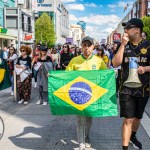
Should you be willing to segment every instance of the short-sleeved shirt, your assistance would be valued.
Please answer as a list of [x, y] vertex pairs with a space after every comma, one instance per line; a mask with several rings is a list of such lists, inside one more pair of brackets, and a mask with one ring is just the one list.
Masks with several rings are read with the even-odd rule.
[[105, 69], [107, 68], [105, 63], [104, 62], [100, 57], [93, 55], [92, 54], [91, 58], [86, 59], [83, 55], [83, 54], [81, 55], [76, 57], [72, 59], [66, 69], [67, 70], [71, 70], [69, 71], [74, 70], [98, 70]]
[[138, 45], [134, 45], [130, 42], [128, 42], [128, 43], [125, 47], [124, 53], [123, 60], [121, 67], [122, 67], [121, 72], [121, 80], [120, 91], [121, 93], [131, 95], [137, 97], [144, 97], [149, 96], [150, 89], [149, 85], [150, 81], [150, 73], [148, 72], [147, 72], [143, 74], [138, 74], [139, 80], [141, 81], [142, 85], [142, 87], [138, 88], [129, 88], [124, 86], [124, 82], [128, 79], [129, 73], [129, 58], [132, 57], [136, 57], [138, 60], [138, 66], [150, 66], [150, 41], [142, 40]]
[[22, 65], [29, 67], [31, 70], [31, 58], [32, 57], [28, 56], [25, 58], [24, 59], [21, 55], [21, 57], [19, 57], [17, 63], [15, 64]]

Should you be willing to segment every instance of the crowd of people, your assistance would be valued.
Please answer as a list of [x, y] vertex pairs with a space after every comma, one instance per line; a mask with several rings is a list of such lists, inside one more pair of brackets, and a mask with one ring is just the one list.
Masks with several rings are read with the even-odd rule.
[[[38, 87], [40, 93], [44, 93], [43, 96], [40, 94], [39, 97], [40, 100], [36, 103], [39, 104], [47, 105], [47, 75], [42, 72], [41, 73], [42, 67], [41, 63], [45, 65], [42, 66], [46, 66], [45, 64], [49, 64], [48, 63], [52, 65], [51, 70], [65, 70], [72, 58], [76, 57], [82, 54], [82, 49], [75, 45], [69, 45], [66, 43], [62, 45], [58, 45], [57, 47], [48, 48], [45, 46], [38, 43], [33, 51], [29, 46], [21, 46], [19, 51], [18, 51], [13, 47], [12, 46], [8, 47], [4, 47], [0, 52], [0, 56], [1, 60], [6, 61], [9, 67], [10, 78], [12, 85], [11, 91], [11, 95], [14, 95], [14, 70], [16, 71], [17, 77], [17, 82], [16, 80], [17, 86], [17, 90], [19, 94], [19, 99], [18, 103], [20, 104], [22, 103], [27, 104], [30, 100], [31, 90], [31, 86], [32, 76], [34, 79], [34, 88]], [[110, 44], [104, 45], [105, 44], [100, 45], [96, 44], [92, 53], [103, 60], [108, 68], [113, 68], [112, 61], [113, 56], [116, 52], [117, 47], [117, 43], [112, 44], [114, 45], [108, 45]], [[38, 84], [40, 84], [40, 82], [43, 84], [44, 82], [44, 86]], [[22, 78], [26, 78], [23, 80], [22, 82]], [[39, 79], [43, 79], [41, 82]], [[20, 77], [20, 73], [21, 75], [21, 80]], [[47, 67], [42, 68], [44, 69]]]
[[[36, 87], [38, 91], [39, 97], [37, 104], [48, 105], [48, 75], [49, 70], [94, 70], [91, 67], [91, 63], [95, 64], [95, 70], [110, 69], [114, 68], [116, 71], [116, 94], [119, 90], [120, 113], [121, 117], [124, 117], [122, 129], [122, 146], [123, 150], [128, 150], [129, 142], [133, 144], [137, 149], [142, 149], [142, 144], [137, 140], [136, 135], [143, 113], [149, 97], [149, 78], [150, 66], [149, 68], [150, 60], [150, 42], [146, 40], [146, 33], [142, 33], [143, 29], [143, 24], [141, 20], [136, 18], [133, 18], [127, 22], [123, 23], [125, 33], [123, 35], [121, 43], [113, 43], [112, 45], [108, 44], [104, 45], [95, 44], [93, 38], [89, 37], [82, 38], [81, 48], [75, 45], [69, 45], [66, 43], [62, 45], [58, 45], [57, 47], [48, 48], [45, 46], [37, 43], [36, 49], [32, 51], [30, 47], [26, 46], [21, 46], [19, 51], [20, 57], [14, 47], [3, 48], [3, 51], [0, 51], [0, 56], [1, 60], [8, 62], [10, 73], [10, 78], [12, 82], [12, 88], [11, 95], [13, 95], [13, 84], [14, 71], [17, 76], [17, 89], [19, 98], [18, 103], [21, 104], [23, 103], [27, 105], [30, 100], [32, 80], [33, 77], [35, 81], [34, 87]], [[77, 116], [77, 128], [78, 138], [80, 150], [82, 150], [86, 147], [90, 147], [90, 140], [89, 136], [90, 128], [92, 124], [92, 118], [83, 116]], [[127, 87], [123, 85], [127, 79], [129, 75], [129, 57], [138, 57], [139, 62], [138, 63], [139, 67], [137, 71], [138, 71], [139, 77], [143, 87], [137, 88]], [[86, 126], [86, 130], [85, 137], [83, 134], [84, 125]], [[84, 63], [85, 59], [88, 63], [89, 67]]]

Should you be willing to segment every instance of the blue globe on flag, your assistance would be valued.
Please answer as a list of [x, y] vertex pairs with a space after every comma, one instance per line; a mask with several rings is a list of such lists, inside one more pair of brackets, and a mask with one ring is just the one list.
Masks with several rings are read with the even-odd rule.
[[69, 92], [70, 99], [75, 103], [78, 104], [84, 104], [88, 102], [91, 98], [92, 96], [92, 92], [91, 88], [87, 83], [83, 82], [77, 82], [75, 83], [70, 87]]

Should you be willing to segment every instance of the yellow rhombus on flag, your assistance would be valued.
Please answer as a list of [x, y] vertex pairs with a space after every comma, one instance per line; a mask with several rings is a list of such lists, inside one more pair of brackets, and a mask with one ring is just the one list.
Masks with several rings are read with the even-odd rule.
[[[54, 93], [55, 97], [56, 96], [67, 103], [71, 105], [77, 109], [79, 110], [83, 110], [90, 105], [96, 101], [102, 96], [106, 93], [108, 92], [108, 90], [98, 86], [98, 85], [95, 84], [82, 77], [79, 77], [74, 80], [70, 82], [56, 91]], [[74, 93], [74, 91], [79, 91], [83, 92], [82, 91], [87, 93], [90, 97], [90, 99], [87, 103], [83, 104], [78, 104], [73, 102], [70, 98], [69, 92], [70, 93]], [[91, 92], [88, 91], [81, 87], [82, 88], [76, 87], [70, 87], [74, 84], [79, 82], [83, 82], [86, 83], [90, 86], [91, 90]]]

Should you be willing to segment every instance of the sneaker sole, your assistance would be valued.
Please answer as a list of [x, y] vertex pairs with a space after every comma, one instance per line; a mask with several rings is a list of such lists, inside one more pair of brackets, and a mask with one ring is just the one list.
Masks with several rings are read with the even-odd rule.
[[90, 148], [92, 146], [90, 145], [85, 145], [86, 148]]
[[131, 143], [135, 149], [140, 149], [131, 141], [129, 141], [130, 145]]

